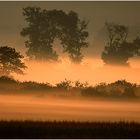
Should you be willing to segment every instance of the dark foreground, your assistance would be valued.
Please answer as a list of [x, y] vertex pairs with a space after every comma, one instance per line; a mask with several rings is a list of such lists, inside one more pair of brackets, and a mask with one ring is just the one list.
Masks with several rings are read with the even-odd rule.
[[0, 138], [140, 138], [140, 123], [136, 123], [132, 122], [128, 123], [128, 122], [91, 122], [42, 122], [22, 121], [1, 121], [0, 124]]

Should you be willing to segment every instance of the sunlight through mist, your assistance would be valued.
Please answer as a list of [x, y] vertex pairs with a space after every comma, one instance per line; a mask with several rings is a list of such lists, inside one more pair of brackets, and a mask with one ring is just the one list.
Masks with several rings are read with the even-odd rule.
[[46, 97], [42, 98], [40, 97], [30, 96], [24, 95], [26, 96], [14, 95], [0, 95], [0, 106], [1, 104], [0, 113], [0, 119], [3, 120], [34, 120], [53, 120], [51, 121], [58, 120], [63, 120], [94, 121], [103, 121], [107, 120], [112, 121], [118, 121], [122, 120], [133, 121], [139, 121], [140, 115], [139, 105], [140, 105], [139, 101], [120, 101], [96, 99], [97, 100], [90, 100], [78, 98], [77, 99], [73, 98], [65, 99], [66, 98]]
[[50, 62], [40, 62], [30, 61], [26, 61], [27, 69], [25, 72], [26, 73], [25, 75], [21, 75], [13, 74], [15, 78], [21, 81], [31, 81], [44, 82], [48, 82], [52, 84], [55, 84], [65, 79], [65, 78], [69, 80], [76, 81], [78, 80], [82, 82], [87, 82], [92, 85], [94, 85], [102, 82], [106, 82], [108, 83], [123, 79], [127, 80], [128, 82], [139, 83], [140, 83], [140, 78], [138, 75], [140, 74], [140, 70], [139, 61], [138, 62], [133, 60], [131, 60], [130, 67], [109, 66], [105, 66], [103, 62], [100, 58], [90, 58], [86, 59], [86, 57], [81, 64], [73, 64], [68, 58], [64, 58], [59, 62], [54, 62], [56, 63]]

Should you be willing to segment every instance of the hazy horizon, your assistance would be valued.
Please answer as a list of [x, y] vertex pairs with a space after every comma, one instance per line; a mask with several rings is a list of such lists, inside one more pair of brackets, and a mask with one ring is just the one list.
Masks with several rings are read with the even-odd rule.
[[125, 80], [129, 82], [138, 84], [140, 83], [140, 79], [138, 75], [140, 74], [140, 72], [139, 59], [137, 62], [135, 59], [131, 59], [129, 67], [121, 66], [111, 66], [105, 65], [101, 59], [97, 57], [95, 58], [84, 58], [81, 64], [75, 64], [70, 61], [68, 57], [64, 57], [66, 58], [60, 58], [60, 61], [56, 62], [33, 61], [26, 60], [25, 63], [28, 68], [25, 71], [25, 75], [13, 74], [14, 78], [20, 81], [31, 81], [42, 82], [46, 83], [47, 82], [54, 85], [64, 80], [65, 79], [73, 81], [87, 82], [91, 85], [95, 85], [104, 82], [109, 83], [114, 82], [118, 80]]

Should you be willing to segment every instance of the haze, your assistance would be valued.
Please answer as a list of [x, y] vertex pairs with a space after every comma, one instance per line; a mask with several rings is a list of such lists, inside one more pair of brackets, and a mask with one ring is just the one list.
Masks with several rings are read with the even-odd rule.
[[85, 58], [81, 64], [74, 64], [66, 57], [62, 58], [59, 59], [62, 61], [53, 63], [51, 62], [44, 62], [26, 61], [26, 64], [28, 68], [25, 72], [25, 75], [21, 75], [13, 74], [14, 77], [18, 80], [23, 81], [27, 81], [48, 82], [54, 85], [64, 80], [65, 78], [72, 81], [76, 81], [78, 80], [81, 82], [87, 82], [91, 85], [93, 85], [98, 84], [102, 82], [106, 82], [108, 83], [116, 81], [119, 79], [124, 80], [124, 79], [130, 82], [139, 84], [140, 82], [140, 77], [137, 75], [140, 75], [140, 61], [136, 59], [134, 59], [130, 60], [130, 67], [108, 66], [105, 66], [103, 62], [100, 58]]
[[85, 121], [139, 121], [140, 116], [140, 112], [139, 108], [140, 104], [139, 100], [126, 101], [109, 100], [97, 99], [92, 99], [74, 98], [64, 99], [66, 98], [47, 97], [47, 96], [42, 98], [40, 97], [30, 96], [10, 95], [0, 95], [0, 119], [3, 120], [39, 120], [44, 121], [48, 120], [52, 121], [56, 120]]

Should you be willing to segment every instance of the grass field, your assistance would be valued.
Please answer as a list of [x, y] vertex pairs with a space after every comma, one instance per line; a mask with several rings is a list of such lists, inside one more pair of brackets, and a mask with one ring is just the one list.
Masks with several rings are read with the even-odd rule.
[[38, 122], [30, 121], [0, 121], [0, 138], [48, 138], [140, 138], [140, 123], [132, 122], [70, 122], [66, 121], [56, 122], [46, 122], [36, 121]]

